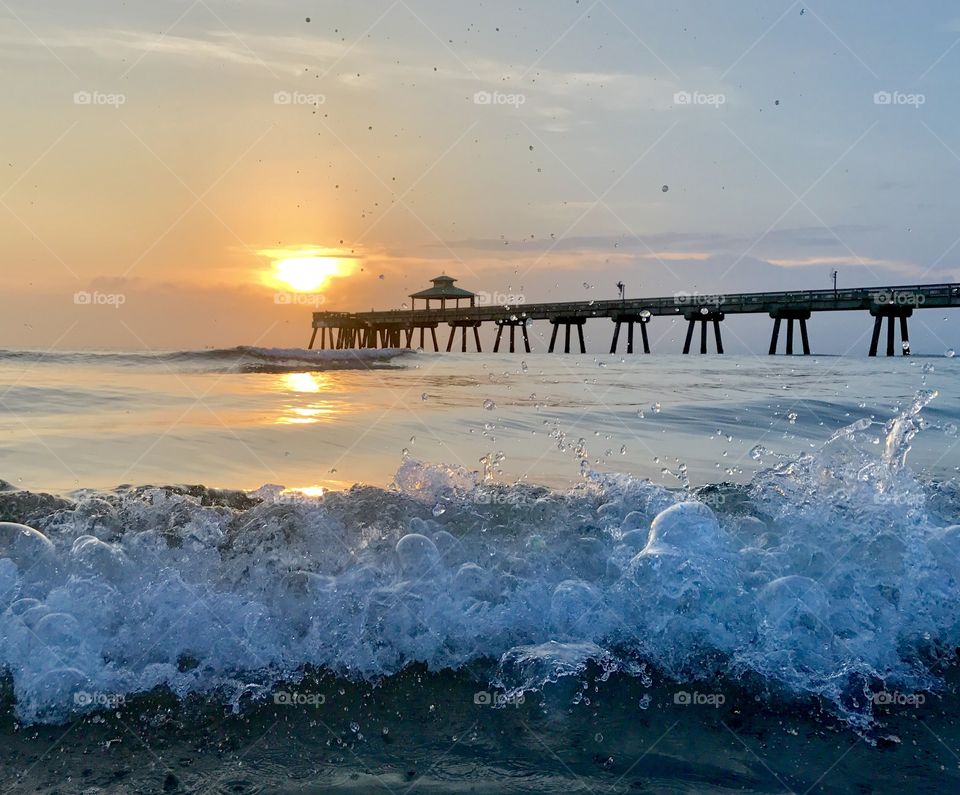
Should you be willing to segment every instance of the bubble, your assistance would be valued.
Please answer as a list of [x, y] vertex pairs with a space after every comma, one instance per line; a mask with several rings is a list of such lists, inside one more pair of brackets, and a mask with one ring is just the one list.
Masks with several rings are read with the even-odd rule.
[[425, 392], [421, 394], [421, 401], [428, 401], [429, 397], [427, 393]]
[[669, 191], [669, 187], [667, 184], [663, 184], [665, 185], [662, 185], [661, 190], [663, 193], [667, 193]]
[[793, 412], [790, 412], [787, 416], [787, 418], [790, 424], [795, 424], [798, 417], [797, 413]]
[[432, 510], [433, 517], [439, 517], [445, 513], [446, 509], [441, 503], [437, 503]]
[[652, 408], [655, 413], [660, 413], [661, 411], [661, 402], [657, 402], [653, 404]]
[[949, 348], [944, 354], [946, 358], [954, 358], [956, 354], [954, 349], [950, 348]]

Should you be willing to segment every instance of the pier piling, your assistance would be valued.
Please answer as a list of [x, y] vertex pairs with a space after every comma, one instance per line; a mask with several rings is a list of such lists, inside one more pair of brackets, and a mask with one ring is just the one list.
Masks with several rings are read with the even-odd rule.
[[722, 312], [701, 309], [686, 312], [684, 316], [688, 323], [688, 327], [683, 350], [683, 354], [689, 354], [691, 347], [696, 323], [700, 322], [700, 353], [705, 355], [708, 351], [708, 324], [713, 323], [716, 349], [717, 354], [723, 354], [723, 349], [720, 325], [725, 316]]
[[768, 354], [774, 356], [777, 352], [781, 321], [787, 320], [786, 346], [785, 355], [794, 355], [794, 337], [795, 322], [799, 324], [802, 350], [804, 355], [810, 355], [810, 348], [806, 322], [811, 316], [811, 311], [807, 309], [785, 308], [778, 308], [769, 313], [774, 322]]
[[649, 312], [634, 314], [626, 314], [616, 315], [611, 318], [615, 324], [614, 332], [610, 350], [611, 354], [616, 353], [622, 324], [627, 324], [627, 347], [626, 351], [629, 355], [634, 352], [634, 325], [639, 324], [643, 349], [642, 353], [649, 354], [650, 352], [648, 335], [646, 325], [650, 320], [651, 316]]
[[895, 355], [895, 343], [896, 323], [899, 318], [899, 323], [901, 342], [901, 354], [905, 356], [910, 355], [910, 347], [907, 320], [913, 314], [913, 306], [883, 305], [871, 309], [870, 313], [874, 318], [874, 326], [868, 356], [873, 357], [877, 356], [884, 317], [887, 321], [886, 348], [886, 354], [889, 358]]

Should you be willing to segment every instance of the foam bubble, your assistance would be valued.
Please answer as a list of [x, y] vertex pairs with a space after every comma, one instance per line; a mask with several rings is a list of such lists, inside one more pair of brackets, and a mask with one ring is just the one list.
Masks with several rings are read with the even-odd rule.
[[[960, 644], [960, 529], [926, 510], [929, 490], [905, 465], [905, 451], [922, 425], [919, 413], [929, 396], [922, 397], [887, 426], [884, 445], [872, 444], [879, 430], [869, 421], [853, 423], [819, 449], [760, 472], [748, 487], [723, 487], [732, 499], [701, 501], [695, 493], [673, 491], [623, 474], [590, 474], [573, 489], [552, 492], [527, 485], [493, 486], [478, 473], [405, 459], [392, 489], [362, 488], [317, 499], [285, 496], [281, 488], [260, 490], [253, 506], [202, 503], [201, 498], [169, 489], [132, 489], [86, 496], [30, 526], [0, 523], [0, 661], [12, 678], [19, 716], [26, 721], [63, 719], [74, 708], [78, 691], [132, 695], [163, 686], [178, 695], [217, 690], [231, 700], [314, 665], [345, 676], [379, 679], [418, 661], [435, 670], [500, 659], [496, 682], [519, 691], [583, 672], [591, 661], [605, 671], [630, 669], [641, 658], [663, 677], [681, 679], [750, 673], [789, 695], [822, 697], [850, 721], [862, 720], [871, 707], [862, 690], [875, 682], [898, 689], [937, 687], [940, 660]], [[105, 518], [93, 533], [92, 516]]]

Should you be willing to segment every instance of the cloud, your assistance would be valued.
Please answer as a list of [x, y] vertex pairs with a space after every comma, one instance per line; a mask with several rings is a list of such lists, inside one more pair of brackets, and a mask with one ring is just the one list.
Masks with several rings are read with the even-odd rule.
[[[22, 50], [83, 50], [103, 59], [113, 59], [134, 53], [198, 62], [220, 62], [239, 66], [263, 68], [289, 73], [302, 74], [305, 63], [334, 62], [348, 51], [350, 45], [341, 41], [314, 37], [238, 34], [231, 31], [210, 31], [203, 35], [165, 34], [139, 30], [115, 29], [60, 30], [48, 31], [37, 37], [25, 30], [9, 29], [0, 31], [0, 45], [6, 57], [12, 56], [11, 48]], [[294, 60], [293, 55], [303, 56]]]

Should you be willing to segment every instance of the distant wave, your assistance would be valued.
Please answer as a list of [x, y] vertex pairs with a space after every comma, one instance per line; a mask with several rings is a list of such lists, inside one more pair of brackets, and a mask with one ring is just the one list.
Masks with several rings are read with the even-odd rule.
[[387, 365], [392, 359], [411, 352], [402, 349], [320, 350], [310, 350], [298, 348], [267, 348], [248, 346], [239, 346], [232, 348], [155, 352], [67, 351], [26, 351], [0, 350], [0, 364], [7, 362], [22, 362], [26, 364], [47, 364], [118, 367], [157, 367], [219, 372], [285, 372], [307, 369], [315, 370], [368, 368]]

